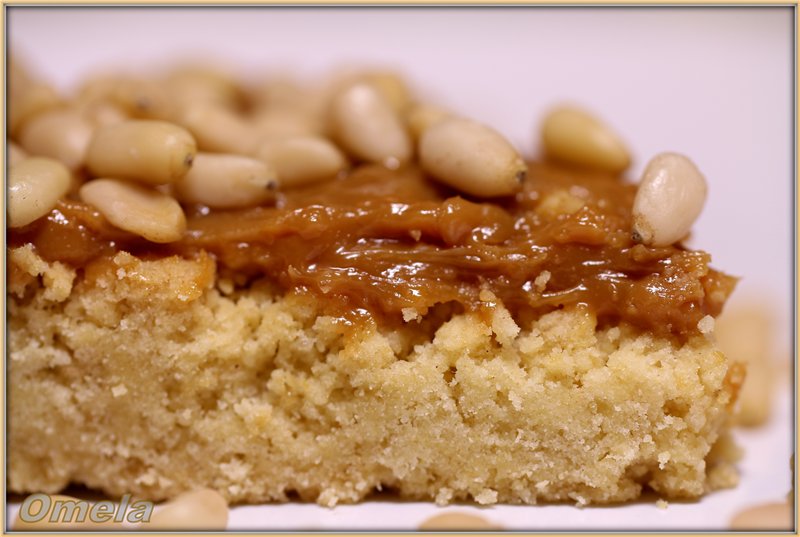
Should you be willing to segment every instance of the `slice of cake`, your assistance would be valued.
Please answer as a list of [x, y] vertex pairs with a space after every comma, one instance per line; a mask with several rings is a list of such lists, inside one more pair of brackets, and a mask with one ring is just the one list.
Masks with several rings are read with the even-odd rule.
[[[631, 160], [616, 136], [590, 116], [573, 109], [558, 109], [544, 122], [544, 159], [526, 162], [497, 131], [438, 109], [413, 103], [399, 79], [371, 72], [337, 81], [318, 107], [310, 91], [249, 93], [216, 74], [196, 70], [173, 73], [157, 84], [121, 78], [90, 84], [65, 109], [44, 104], [17, 125], [11, 142], [21, 144], [9, 176], [8, 296], [9, 364], [9, 488], [16, 492], [56, 492], [74, 482], [118, 496], [161, 500], [195, 488], [215, 488], [232, 503], [282, 501], [297, 497], [327, 505], [361, 500], [372, 491], [390, 489], [402, 497], [436, 501], [609, 503], [635, 499], [647, 486], [665, 498], [693, 498], [736, 481], [725, 432], [744, 372], [714, 347], [713, 324], [736, 280], [708, 267], [710, 255], [680, 245], [703, 204], [706, 183], [692, 163], [678, 154], [654, 157], [638, 187], [620, 176]], [[78, 144], [66, 144], [75, 127], [70, 117], [91, 133]], [[36, 122], [59, 126], [48, 144], [40, 139], [47, 133]], [[12, 83], [11, 111], [22, 99]]]

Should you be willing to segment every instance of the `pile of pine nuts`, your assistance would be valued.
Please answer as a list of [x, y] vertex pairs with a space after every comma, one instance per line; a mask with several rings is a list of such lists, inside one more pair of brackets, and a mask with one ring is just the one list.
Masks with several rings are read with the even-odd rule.
[[[223, 72], [203, 67], [179, 68], [152, 80], [125, 75], [91, 78], [68, 100], [12, 61], [10, 67], [8, 118], [9, 201], [8, 222], [11, 227], [22, 227], [49, 213], [63, 196], [73, 196], [95, 207], [112, 225], [160, 244], [179, 240], [186, 230], [185, 206], [196, 203], [214, 209], [234, 209], [273, 203], [277, 192], [339, 177], [355, 163], [375, 163], [393, 169], [415, 162], [429, 177], [472, 197], [489, 199], [516, 194], [527, 175], [527, 165], [513, 145], [494, 129], [430, 104], [417, 102], [402, 77], [390, 72], [365, 72], [344, 74], [314, 89], [281, 78], [245, 87]], [[692, 162], [678, 154], [661, 154], [647, 166], [636, 200], [632, 235], [635, 241], [658, 246], [682, 240], [699, 214], [705, 198], [705, 181]], [[577, 107], [561, 107], [548, 114], [542, 125], [543, 150], [548, 158], [591, 170], [621, 175], [630, 164], [630, 155], [620, 137], [598, 119]]]

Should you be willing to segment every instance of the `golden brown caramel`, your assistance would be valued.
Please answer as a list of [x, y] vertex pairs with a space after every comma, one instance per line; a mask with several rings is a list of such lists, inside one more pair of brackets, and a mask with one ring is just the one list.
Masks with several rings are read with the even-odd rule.
[[99, 213], [78, 202], [62, 202], [48, 216], [10, 233], [11, 246], [32, 241], [42, 257], [80, 267], [122, 249], [141, 256], [210, 253], [222, 267], [251, 276], [266, 275], [288, 290], [314, 293], [332, 313], [367, 311], [385, 320], [400, 319], [402, 309], [411, 308], [422, 314], [438, 303], [455, 303], [467, 310], [480, 309], [479, 291], [490, 289], [519, 319], [568, 305], [587, 304], [603, 322], [623, 321], [660, 334], [693, 334], [701, 317], [719, 313], [736, 280], [708, 267], [710, 255], [677, 247], [650, 248], [631, 242], [631, 208], [636, 188], [615, 177], [533, 163], [523, 189], [514, 197], [485, 202], [471, 201], [430, 182], [415, 167], [393, 172], [377, 167], [361, 167], [345, 178], [280, 194], [275, 207], [215, 212], [199, 206], [189, 210], [187, 234], [178, 242], [159, 246], [110, 226]]

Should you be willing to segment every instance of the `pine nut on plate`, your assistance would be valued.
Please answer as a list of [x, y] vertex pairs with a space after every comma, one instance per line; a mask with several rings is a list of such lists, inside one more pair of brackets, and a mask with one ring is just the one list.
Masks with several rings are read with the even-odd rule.
[[155, 120], [130, 120], [101, 127], [96, 130], [89, 145], [86, 161], [89, 169], [96, 177], [110, 177], [134, 180], [153, 185], [170, 183], [183, 176], [190, 168], [197, 149], [196, 142], [186, 129], [171, 123]]
[[216, 491], [207, 489], [202, 489], [184, 493], [156, 508], [149, 523], [142, 525], [140, 529], [150, 531], [185, 531], [189, 530], [212, 531], [221, 531], [226, 529], [229, 515], [228, 505], [224, 498]]
[[433, 516], [423, 521], [419, 527], [419, 531], [483, 531], [500, 530], [503, 529], [480, 516], [464, 512], [455, 511], [453, 512], [447, 512]]
[[789, 502], [775, 502], [756, 505], [741, 511], [735, 515], [730, 524], [730, 529], [741, 531], [754, 531], [758, 532], [771, 531], [788, 531], [793, 529], [794, 516], [793, 507]]

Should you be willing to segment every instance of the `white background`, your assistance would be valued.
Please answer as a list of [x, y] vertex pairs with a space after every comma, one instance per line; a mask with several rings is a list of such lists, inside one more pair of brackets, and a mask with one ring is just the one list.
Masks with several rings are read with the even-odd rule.
[[[206, 57], [223, 62], [248, 77], [288, 68], [307, 76], [324, 74], [337, 66], [358, 64], [394, 67], [407, 75], [421, 95], [497, 127], [528, 155], [537, 153], [537, 122], [547, 108], [562, 101], [574, 101], [595, 110], [622, 134], [636, 157], [631, 176], [635, 180], [649, 157], [665, 149], [687, 153], [706, 175], [710, 186], [708, 201], [690, 245], [712, 252], [714, 266], [743, 278], [733, 302], [756, 296], [773, 303], [777, 318], [777, 344], [788, 358], [790, 344], [793, 148], [793, 11], [788, 8], [341, 8], [9, 8], [9, 48], [50, 81], [67, 91], [85, 76], [104, 68], [148, 69], [176, 59]], [[696, 504], [671, 505], [666, 511], [644, 504], [614, 508], [576, 510], [572, 507], [494, 508], [483, 516], [516, 528], [723, 528], [735, 507], [757, 500], [781, 500], [789, 487], [790, 420], [788, 395], [782, 394], [780, 412], [768, 429], [747, 434], [743, 441], [752, 447], [743, 465], [743, 483], [737, 490], [715, 494]], [[376, 523], [410, 529], [434, 508], [430, 505], [381, 503], [325, 511], [310, 505], [258, 508], [265, 519], [248, 507], [235, 512], [233, 522], [268, 520], [271, 527], [287, 528], [301, 519], [317, 527], [374, 528]]]

